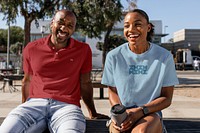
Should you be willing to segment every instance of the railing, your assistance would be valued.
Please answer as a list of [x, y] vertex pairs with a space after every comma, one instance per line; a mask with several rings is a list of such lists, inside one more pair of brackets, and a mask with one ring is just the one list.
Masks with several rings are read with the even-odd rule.
[[21, 80], [23, 77], [23, 75], [21, 75], [13, 74], [16, 69], [0, 69], [0, 79], [4, 80], [3, 81], [3, 85], [4, 86], [0, 87], [0, 91], [1, 89], [4, 93], [5, 91], [6, 82], [7, 84], [8, 82], [9, 90], [11, 93], [19, 90], [15, 88], [13, 84], [13, 80]]

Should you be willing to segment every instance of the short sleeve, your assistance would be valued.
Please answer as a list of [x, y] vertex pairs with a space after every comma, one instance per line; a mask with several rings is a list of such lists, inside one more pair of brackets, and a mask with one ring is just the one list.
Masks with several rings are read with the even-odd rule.
[[163, 87], [169, 86], [173, 86], [179, 84], [179, 81], [178, 80], [176, 71], [174, 62], [173, 57], [170, 53], [170, 55], [168, 59], [167, 58], [165, 73], [163, 83]]
[[81, 73], [84, 74], [82, 73], [87, 73], [91, 71], [92, 69], [92, 52], [88, 44], [86, 44], [87, 46], [85, 52], [84, 50], [84, 54], [86, 52], [82, 67], [81, 68]]
[[113, 71], [114, 61], [111, 54], [109, 52], [106, 57], [105, 66], [104, 67], [102, 79], [101, 83], [106, 85], [109, 86], [115, 87], [116, 86], [114, 80], [114, 75]]
[[27, 45], [23, 50], [23, 69], [24, 73], [27, 73], [32, 75], [33, 73], [31, 66], [30, 60], [31, 62], [30, 57], [29, 47]]

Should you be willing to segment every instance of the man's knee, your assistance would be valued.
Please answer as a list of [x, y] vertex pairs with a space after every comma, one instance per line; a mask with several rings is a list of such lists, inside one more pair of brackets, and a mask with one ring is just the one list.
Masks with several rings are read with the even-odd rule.
[[0, 131], [1, 132], [17, 132], [15, 133], [22, 132], [26, 132], [24, 131], [30, 132], [41, 131], [45, 130], [47, 126], [45, 120], [43, 119], [39, 120], [41, 121], [36, 121], [32, 119], [31, 120], [24, 116], [20, 116], [22, 115], [11, 113], [13, 114], [10, 114], [6, 117], [1, 126]]
[[64, 132], [69, 133], [69, 132], [74, 133], [85, 133], [86, 127], [86, 122], [80, 119], [81, 120], [69, 120], [62, 123], [61, 125], [56, 128], [58, 129], [55, 129], [55, 126], [53, 130], [59, 133], [66, 133]]

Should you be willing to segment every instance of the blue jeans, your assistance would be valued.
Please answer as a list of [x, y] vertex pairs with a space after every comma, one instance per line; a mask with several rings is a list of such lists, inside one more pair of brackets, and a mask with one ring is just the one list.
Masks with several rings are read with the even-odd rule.
[[51, 99], [33, 98], [32, 98], [27, 101], [11, 111], [4, 121], [0, 127], [0, 133], [41, 133], [48, 127], [51, 133], [84, 133], [86, 128], [86, 123], [85, 118], [81, 110], [78, 106], [71, 104], [69, 104]]

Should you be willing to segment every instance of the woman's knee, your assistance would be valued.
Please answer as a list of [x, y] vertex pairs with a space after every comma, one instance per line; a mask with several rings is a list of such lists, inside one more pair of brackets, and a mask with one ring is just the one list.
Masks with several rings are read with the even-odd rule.
[[119, 131], [113, 127], [114, 123], [112, 121], [109, 126], [109, 133], [120, 133], [120, 131]]
[[143, 118], [139, 121], [137, 123], [132, 130], [132, 133], [136, 133], [134, 132], [141, 133], [151, 133], [151, 132], [155, 133], [153, 132], [158, 133], [162, 133], [162, 122], [160, 118], [157, 114], [152, 114]]

